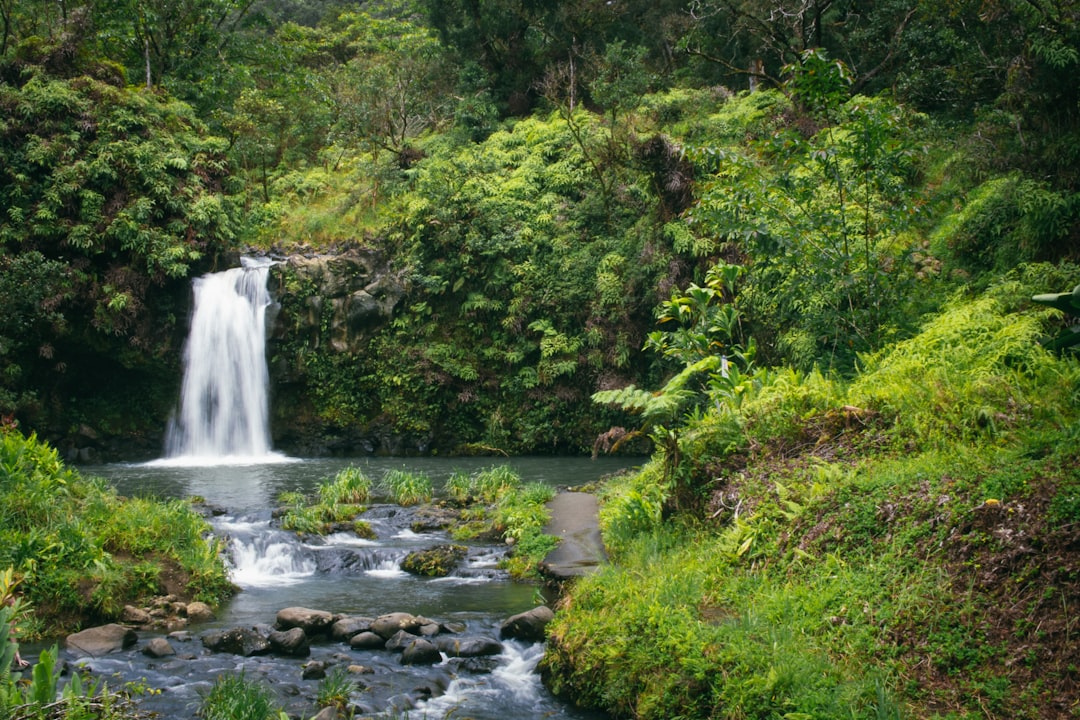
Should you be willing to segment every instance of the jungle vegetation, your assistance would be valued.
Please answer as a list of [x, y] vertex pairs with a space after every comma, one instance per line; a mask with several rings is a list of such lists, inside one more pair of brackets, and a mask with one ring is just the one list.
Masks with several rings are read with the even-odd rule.
[[307, 389], [308, 413], [332, 429], [362, 426], [429, 436], [438, 452], [652, 452], [641, 473], [605, 483], [603, 521], [613, 566], [574, 587], [553, 631], [545, 668], [550, 686], [623, 718], [1074, 717], [1077, 678], [1078, 364], [1074, 353], [1044, 346], [1076, 320], [1030, 301], [1034, 294], [1069, 292], [1080, 283], [1080, 6], [1070, 0], [850, 0], [404, 1], [185, 0], [179, 3], [0, 0], [0, 409], [5, 423], [66, 448], [79, 436], [153, 447], [176, 394], [189, 279], [249, 251], [316, 252], [360, 244], [384, 252], [407, 291], [402, 307], [356, 356], [297, 338], [278, 351]]

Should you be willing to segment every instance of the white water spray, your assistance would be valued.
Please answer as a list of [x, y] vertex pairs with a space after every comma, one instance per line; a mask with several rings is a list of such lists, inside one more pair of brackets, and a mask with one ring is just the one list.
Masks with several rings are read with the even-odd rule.
[[190, 333], [184, 353], [184, 375], [178, 413], [171, 419], [166, 440], [166, 462], [189, 464], [219, 464], [233, 462], [264, 462], [284, 459], [271, 451], [268, 417], [268, 371], [265, 357], [266, 311], [271, 302], [266, 285], [271, 261], [243, 258], [241, 267], [202, 276], [194, 281], [194, 303]]

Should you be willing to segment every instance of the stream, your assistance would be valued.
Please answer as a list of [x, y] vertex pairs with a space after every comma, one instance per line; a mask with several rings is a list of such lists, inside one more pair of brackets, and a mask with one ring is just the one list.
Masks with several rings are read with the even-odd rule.
[[350, 698], [352, 710], [358, 718], [436, 718], [589, 720], [604, 717], [580, 710], [548, 693], [534, 670], [543, 653], [543, 644], [502, 640], [502, 652], [492, 658], [447, 658], [432, 666], [403, 666], [400, 655], [384, 650], [355, 650], [338, 640], [313, 640], [309, 658], [268, 655], [249, 657], [206, 650], [200, 636], [215, 630], [273, 625], [278, 609], [300, 606], [344, 615], [375, 617], [393, 612], [418, 614], [460, 630], [453, 639], [498, 639], [501, 622], [546, 601], [539, 586], [511, 581], [497, 564], [508, 548], [500, 544], [473, 544], [459, 569], [446, 578], [421, 578], [401, 571], [400, 562], [408, 552], [450, 541], [444, 532], [415, 532], [410, 528], [412, 511], [373, 497], [364, 516], [378, 536], [368, 541], [346, 532], [308, 541], [276, 528], [270, 516], [280, 492], [299, 491], [309, 494], [349, 464], [359, 467], [377, 483], [387, 469], [401, 469], [428, 474], [437, 490], [454, 471], [474, 472], [500, 463], [513, 467], [525, 483], [538, 481], [557, 486], [577, 486], [628, 466], [627, 461], [613, 458], [514, 458], [499, 462], [489, 458], [427, 458], [291, 459], [276, 455], [270, 463], [201, 466], [169, 461], [98, 466], [93, 473], [107, 479], [122, 495], [173, 498], [198, 496], [224, 512], [209, 519], [215, 533], [226, 540], [231, 575], [241, 592], [217, 611], [215, 619], [169, 637], [177, 655], [155, 660], [140, 652], [155, 633], [139, 632], [139, 642], [129, 650], [100, 658], [80, 659], [64, 650], [63, 659], [116, 683], [139, 680], [159, 691], [142, 697], [140, 707], [166, 718], [194, 718], [201, 700], [220, 674], [243, 672], [248, 679], [266, 681], [290, 716], [308, 718], [316, 713], [314, 699], [319, 680], [302, 678], [303, 666], [317, 660], [334, 667], [364, 666], [364, 674], [349, 675], [358, 685]]

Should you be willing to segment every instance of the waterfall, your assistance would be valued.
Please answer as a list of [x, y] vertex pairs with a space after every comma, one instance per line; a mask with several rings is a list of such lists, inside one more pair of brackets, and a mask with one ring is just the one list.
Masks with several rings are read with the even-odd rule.
[[266, 310], [271, 303], [266, 285], [271, 261], [243, 258], [241, 267], [205, 275], [194, 280], [194, 301], [190, 331], [183, 357], [184, 374], [178, 411], [170, 421], [166, 439], [166, 457], [175, 460], [207, 464], [230, 462], [264, 462], [282, 458], [271, 451], [268, 415], [268, 370], [265, 356]]

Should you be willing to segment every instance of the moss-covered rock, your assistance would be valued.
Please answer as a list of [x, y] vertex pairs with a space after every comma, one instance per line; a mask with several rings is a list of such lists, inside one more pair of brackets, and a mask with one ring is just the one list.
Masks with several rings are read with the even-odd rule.
[[450, 574], [467, 554], [467, 547], [453, 544], [444, 544], [426, 550], [416, 551], [409, 554], [401, 564], [402, 569], [413, 574], [434, 577], [444, 577]]

